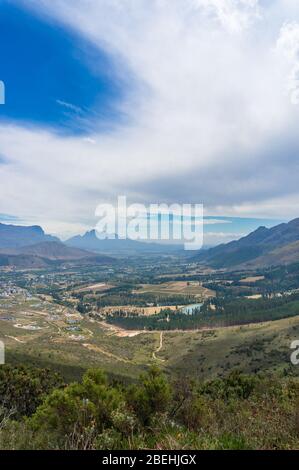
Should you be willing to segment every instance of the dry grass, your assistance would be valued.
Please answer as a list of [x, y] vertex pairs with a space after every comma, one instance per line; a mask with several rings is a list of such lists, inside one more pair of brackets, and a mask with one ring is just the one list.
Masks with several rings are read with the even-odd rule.
[[134, 292], [137, 294], [143, 294], [148, 293], [164, 295], [190, 295], [203, 298], [207, 298], [214, 297], [215, 293], [213, 291], [203, 287], [201, 284], [195, 285], [187, 281], [173, 281], [160, 284], [145, 284], [141, 285], [141, 288]]
[[261, 280], [263, 280], [266, 278], [263, 276], [250, 276], [240, 280], [241, 283], [255, 283]]

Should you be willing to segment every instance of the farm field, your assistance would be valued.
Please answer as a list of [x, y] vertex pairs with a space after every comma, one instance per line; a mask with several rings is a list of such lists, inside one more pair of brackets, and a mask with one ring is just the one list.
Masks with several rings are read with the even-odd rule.
[[241, 283], [255, 283], [259, 281], [263, 280], [266, 278], [263, 276], [249, 276], [240, 280]]
[[88, 291], [100, 292], [104, 292], [108, 291], [114, 287], [112, 284], [102, 283], [99, 283], [95, 284], [89, 285], [85, 287], [85, 286], [75, 289], [72, 291], [78, 293]]
[[202, 286], [199, 282], [177, 281], [172, 281], [159, 284], [145, 284], [141, 285], [140, 289], [135, 291], [136, 294], [142, 294], [149, 293], [159, 295], [187, 295], [194, 296], [198, 298], [206, 299], [215, 295], [213, 291]]

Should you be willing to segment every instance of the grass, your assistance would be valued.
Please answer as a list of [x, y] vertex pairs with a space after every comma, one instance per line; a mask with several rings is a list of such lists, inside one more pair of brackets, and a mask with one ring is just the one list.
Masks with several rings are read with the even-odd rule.
[[[134, 381], [139, 374], [151, 365], [156, 364], [170, 374], [181, 374], [199, 378], [208, 378], [225, 375], [231, 370], [236, 368], [246, 373], [254, 373], [260, 370], [298, 375], [299, 368], [290, 364], [291, 351], [290, 346], [292, 341], [299, 339], [299, 316], [261, 323], [247, 325], [182, 332], [174, 331], [163, 331], [163, 343], [159, 352], [155, 354], [160, 343], [160, 331], [147, 332], [141, 331], [131, 337], [121, 334], [117, 328], [109, 327], [91, 319], [82, 317], [78, 325], [79, 331], [67, 331], [69, 317], [64, 316], [67, 310], [50, 303], [31, 300], [26, 302], [0, 301], [0, 339], [5, 343], [6, 362], [14, 364], [23, 363], [47, 366], [60, 371], [67, 381], [81, 377], [83, 371], [91, 367], [100, 367], [106, 370], [108, 374]], [[33, 331], [15, 327], [16, 324], [27, 325], [34, 324], [42, 329]], [[53, 317], [53, 313], [58, 313], [57, 317]], [[5, 318], [14, 317], [10, 320]]]
[[[291, 350], [290, 345], [293, 340], [299, 337], [299, 317], [284, 319], [276, 321], [257, 324], [208, 330], [200, 332], [189, 333], [188, 341], [177, 333], [170, 333], [164, 336], [164, 355], [168, 352], [167, 363], [169, 368], [177, 372], [188, 374], [203, 378], [208, 378], [226, 375], [231, 369], [238, 369], [246, 373], [254, 373], [258, 371], [265, 371], [282, 373], [287, 372], [298, 376], [299, 369], [291, 364], [290, 359]], [[175, 358], [168, 353], [172, 350], [179, 351]], [[188, 369], [186, 372], [186, 364], [188, 364]], [[163, 350], [160, 354], [163, 358]]]
[[[4, 340], [6, 349], [6, 363], [24, 363], [48, 366], [61, 371], [68, 381], [81, 376], [83, 371], [91, 367], [101, 367], [111, 374], [133, 380], [153, 363], [157, 363], [166, 373], [188, 375], [199, 378], [208, 378], [225, 375], [231, 370], [235, 368], [247, 373], [253, 373], [260, 370], [298, 375], [299, 368], [290, 364], [290, 345], [292, 341], [299, 338], [299, 316], [270, 322], [242, 326], [187, 332], [163, 332], [163, 345], [157, 356], [152, 357], [159, 343], [159, 331], [143, 333], [130, 337], [120, 337], [103, 328], [98, 322], [83, 321], [81, 325], [82, 332], [89, 332], [83, 341], [74, 341], [65, 331], [60, 332], [53, 326], [46, 330], [32, 331], [15, 329], [10, 322], [1, 321], [1, 336]], [[84, 348], [83, 343], [92, 346]], [[18, 338], [22, 343], [12, 338]]]

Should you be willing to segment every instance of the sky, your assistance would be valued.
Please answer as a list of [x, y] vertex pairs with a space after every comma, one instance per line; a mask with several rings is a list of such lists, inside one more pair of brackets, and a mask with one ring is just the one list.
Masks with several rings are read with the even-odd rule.
[[49, 232], [65, 238], [91, 229], [97, 224], [95, 210], [99, 203], [114, 202], [119, 195], [125, 195], [131, 203], [190, 203], [205, 204], [205, 244], [221, 243], [236, 238], [261, 225], [270, 226], [299, 216], [298, 154], [299, 148], [299, 3], [295, 0], [0, 0], [0, 79], [5, 83], [5, 104], [0, 106], [0, 221], [5, 223], [40, 224]]

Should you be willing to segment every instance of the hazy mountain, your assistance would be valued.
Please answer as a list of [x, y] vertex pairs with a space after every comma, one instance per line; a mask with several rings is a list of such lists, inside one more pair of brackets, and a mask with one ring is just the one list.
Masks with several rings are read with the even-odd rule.
[[82, 236], [79, 235], [71, 238], [65, 242], [69, 246], [75, 247], [96, 252], [109, 253], [127, 254], [166, 253], [178, 251], [182, 249], [182, 246], [178, 245], [170, 245], [154, 243], [149, 243], [131, 240], [129, 239], [121, 239], [115, 236], [115, 239], [106, 239], [102, 240], [97, 237], [95, 230], [87, 232]]
[[47, 260], [40, 257], [29, 255], [18, 255], [4, 254], [0, 254], [0, 267], [13, 267], [23, 269], [40, 269], [49, 267], [51, 264], [50, 260]]
[[46, 242], [58, 242], [59, 239], [50, 235], [46, 235], [41, 227], [37, 226], [32, 226], [26, 227], [22, 226], [8, 225], [0, 223], [0, 248], [17, 248], [23, 246], [32, 245], [37, 243]]
[[23, 247], [16, 250], [19, 254], [27, 254], [31, 255], [38, 256], [52, 260], [60, 260], [79, 259], [89, 257], [94, 257], [94, 254], [87, 251], [74, 248], [67, 246], [61, 242], [44, 242], [33, 245]]
[[299, 219], [297, 218], [288, 223], [283, 223], [269, 229], [265, 227], [261, 227], [253, 232], [237, 241], [234, 241], [224, 245], [220, 245], [214, 248], [201, 252], [194, 258], [195, 260], [216, 268], [227, 268], [240, 265], [254, 266], [270, 265], [297, 262], [299, 247], [295, 242], [299, 241]]
[[69, 247], [60, 242], [54, 242], [44, 242], [33, 245], [15, 248], [2, 248], [0, 251], [0, 266], [12, 266], [24, 268], [43, 268], [56, 265], [68, 265], [79, 266], [83, 265], [110, 264], [114, 262], [114, 259], [110, 257], [93, 253], [75, 248]]

